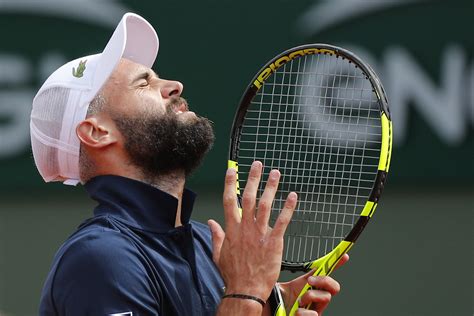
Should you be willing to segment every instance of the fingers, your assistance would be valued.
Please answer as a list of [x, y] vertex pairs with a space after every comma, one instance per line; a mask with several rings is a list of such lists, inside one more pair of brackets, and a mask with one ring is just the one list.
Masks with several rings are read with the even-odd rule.
[[258, 226], [262, 228], [267, 228], [271, 210], [272, 204], [277, 190], [280, 177], [280, 172], [277, 170], [272, 170], [269, 175], [267, 180], [267, 184], [258, 204], [258, 212], [256, 218]]
[[260, 182], [262, 170], [262, 163], [259, 161], [254, 161], [250, 169], [246, 185], [244, 191], [242, 199], [242, 221], [247, 222], [253, 222], [255, 217], [256, 202], [256, 198], [258, 189]]
[[318, 313], [316, 311], [304, 309], [305, 308], [300, 308], [295, 312], [295, 316], [318, 316]]
[[309, 290], [300, 298], [299, 302], [299, 306], [303, 307], [311, 305], [311, 309], [315, 311], [320, 314], [324, 311], [330, 302], [333, 296], [339, 293], [340, 289], [339, 283], [332, 278], [328, 276], [309, 276], [308, 279], [308, 284], [312, 286], [313, 289]]
[[349, 255], [348, 254], [344, 254], [341, 258], [337, 264], [335, 268], [336, 269], [340, 267], [346, 263], [349, 259]]
[[232, 228], [235, 224], [240, 222], [240, 215], [238, 209], [236, 193], [236, 180], [237, 176], [236, 174], [236, 170], [232, 168], [229, 168], [226, 173], [224, 189], [223, 197], [223, 201], [225, 221], [226, 229]]
[[315, 289], [316, 289], [327, 292], [331, 295], [335, 295], [339, 293], [340, 291], [340, 284], [335, 280], [331, 277], [327, 276], [312, 276], [308, 277], [308, 284], [312, 286], [314, 290]]
[[[277, 170], [272, 170], [269, 175], [265, 189], [259, 201], [257, 218], [255, 216], [257, 195], [262, 173], [262, 163], [259, 161], [254, 161], [251, 167], [242, 199], [242, 222], [248, 223], [252, 223], [256, 220], [258, 226], [263, 233], [267, 230], [272, 204], [277, 190], [280, 177], [280, 172]], [[237, 178], [235, 169], [229, 168], [226, 174], [224, 193], [224, 202], [226, 229], [230, 228], [241, 221], [238, 210], [236, 196], [236, 180]], [[296, 193], [291, 192], [288, 196], [284, 206], [279, 216], [276, 221], [274, 229], [271, 233], [276, 237], [282, 237], [290, 221], [296, 205], [297, 199]]]
[[301, 298], [299, 304], [300, 308], [303, 308], [311, 304], [310, 309], [320, 313], [327, 307], [330, 302], [332, 297], [330, 293], [324, 291], [318, 290], [308, 290]]
[[213, 259], [214, 263], [218, 264], [219, 262], [220, 254], [223, 242], [225, 237], [225, 233], [221, 227], [216, 221], [212, 220], [208, 220], [208, 225], [210, 229], [212, 237]]
[[282, 210], [275, 223], [272, 233], [272, 235], [277, 236], [283, 236], [284, 233], [291, 219], [293, 213], [295, 209], [297, 202], [297, 195], [295, 192], [291, 192], [288, 196], [284, 206]]

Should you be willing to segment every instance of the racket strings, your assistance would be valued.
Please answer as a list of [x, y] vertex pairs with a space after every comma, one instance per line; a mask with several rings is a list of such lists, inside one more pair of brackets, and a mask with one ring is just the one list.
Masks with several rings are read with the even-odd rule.
[[[299, 196], [298, 206], [285, 236], [285, 247], [284, 260], [290, 262], [306, 262], [323, 255], [338, 244], [350, 231], [371, 191], [378, 165], [381, 144], [380, 110], [370, 82], [363, 72], [345, 59], [329, 55], [315, 54], [295, 59], [281, 67], [268, 79], [252, 101], [243, 124], [239, 144], [239, 173], [240, 185], [244, 188], [251, 162], [258, 159], [264, 164], [264, 181], [272, 169], [279, 169], [282, 174], [278, 192], [273, 205], [271, 219], [273, 225], [289, 192], [296, 191]], [[265, 182], [263, 181], [258, 194], [263, 192]]]

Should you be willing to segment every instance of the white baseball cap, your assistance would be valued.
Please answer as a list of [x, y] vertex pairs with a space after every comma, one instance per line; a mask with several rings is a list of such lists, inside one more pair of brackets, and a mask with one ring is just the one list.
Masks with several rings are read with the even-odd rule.
[[125, 13], [102, 53], [83, 57], [69, 62], [57, 69], [44, 83], [36, 95], [33, 101], [30, 124], [32, 151], [37, 169], [46, 182], [55, 181], [62, 181], [66, 184], [75, 185], [80, 182], [79, 169], [79, 159], [80, 141], [76, 134], [76, 128], [80, 122], [86, 118], [87, 111], [90, 103], [98, 93], [122, 58], [126, 58], [132, 61], [151, 68], [157, 56], [159, 45], [158, 37], [153, 27], [141, 16], [131, 13]]

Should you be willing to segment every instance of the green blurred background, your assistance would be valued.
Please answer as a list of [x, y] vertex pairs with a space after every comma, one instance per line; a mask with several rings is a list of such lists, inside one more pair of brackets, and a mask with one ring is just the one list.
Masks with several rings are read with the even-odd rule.
[[71, 59], [101, 51], [124, 12], [131, 11], [144, 15], [157, 30], [161, 46], [155, 69], [162, 77], [181, 81], [192, 109], [214, 121], [217, 138], [215, 146], [202, 167], [189, 181], [189, 186], [200, 194], [193, 218], [204, 221], [211, 217], [222, 221], [221, 196], [230, 127], [240, 95], [256, 71], [271, 57], [284, 49], [310, 42], [332, 43], [351, 49], [373, 66], [382, 79], [388, 94], [394, 123], [395, 143], [391, 171], [387, 187], [374, 219], [351, 252], [351, 261], [335, 275], [342, 284], [342, 290], [324, 315], [473, 315], [473, 298], [474, 124], [474, 39], [472, 28], [474, 5], [472, 0], [446, 1], [401, 0], [385, 1], [342, 0], [322, 1], [299, 0], [183, 1], [173, 3], [161, 1], [49, 0], [38, 1], [2, 0], [0, 4], [1, 34], [0, 55], [0, 231], [0, 315], [21, 316], [37, 314], [40, 291], [55, 251], [80, 222], [90, 216], [94, 204], [87, 197], [82, 187], [67, 187], [60, 184], [44, 184], [36, 171], [29, 146], [29, 116], [32, 98], [43, 81], [54, 69]]

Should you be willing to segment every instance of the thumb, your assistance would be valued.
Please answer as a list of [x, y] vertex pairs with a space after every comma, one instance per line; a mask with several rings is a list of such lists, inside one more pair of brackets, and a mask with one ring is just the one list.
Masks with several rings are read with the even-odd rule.
[[304, 286], [308, 283], [308, 278], [314, 274], [315, 270], [315, 269], [312, 270], [304, 274], [293, 280], [294, 284], [293, 282], [292, 287], [296, 288], [298, 293], [299, 294]]
[[287, 282], [283, 282], [279, 283], [285, 306], [292, 306], [303, 288], [308, 282], [308, 278], [315, 272], [312, 270], [303, 275], [300, 276], [292, 280]]
[[216, 265], [218, 265], [220, 257], [220, 254], [223, 242], [225, 237], [225, 233], [219, 223], [211, 219], [209, 220], [208, 221], [208, 225], [210, 229], [212, 237], [213, 256], [213, 260]]
[[294, 300], [300, 293], [303, 288], [308, 282], [308, 278], [313, 275], [314, 271], [315, 270], [312, 270], [290, 281], [285, 283], [281, 283], [282, 289], [283, 291], [288, 292], [291, 296], [291, 302], [294, 302]]

